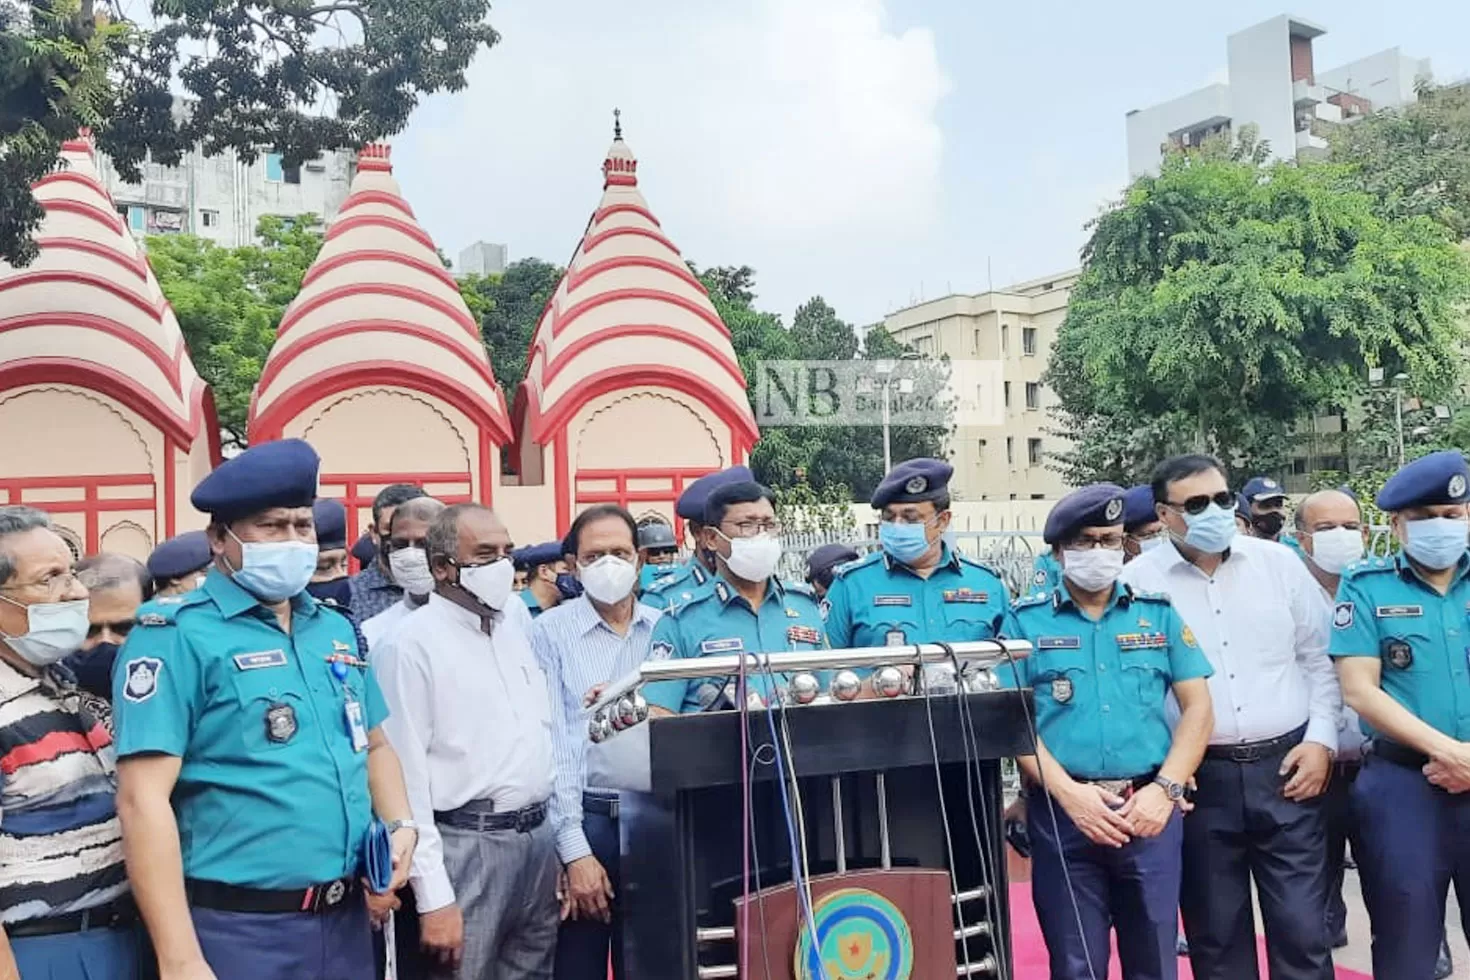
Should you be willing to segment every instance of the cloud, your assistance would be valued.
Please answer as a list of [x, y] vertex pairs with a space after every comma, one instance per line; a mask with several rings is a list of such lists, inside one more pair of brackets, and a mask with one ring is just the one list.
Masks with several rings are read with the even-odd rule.
[[681, 0], [628, 0], [620, 5], [566, 0], [496, 5], [493, 21], [505, 40], [476, 61], [466, 93], [430, 100], [395, 144], [396, 171], [421, 220], [450, 254], [477, 239], [506, 242], [513, 256], [535, 255], [561, 262], [570, 254], [600, 193], [600, 164], [610, 139], [612, 107], [621, 107], [627, 141], [640, 158], [640, 185], [676, 244], [698, 264], [749, 264], [756, 267], [764, 305], [787, 312], [818, 291], [874, 314], [883, 302], [852, 286], [870, 275], [878, 250], [899, 249], [932, 233], [942, 212], [940, 173], [944, 141], [936, 113], [949, 88], [929, 29], [890, 27], [883, 0], [725, 0], [716, 4]]

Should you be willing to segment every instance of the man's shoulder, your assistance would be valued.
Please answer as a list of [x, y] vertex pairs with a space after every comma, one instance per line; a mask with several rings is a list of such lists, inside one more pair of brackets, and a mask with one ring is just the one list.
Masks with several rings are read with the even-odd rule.
[[959, 566], [966, 575], [988, 581], [992, 580], [1003, 585], [1003, 579], [999, 570], [991, 564], [956, 551], [955, 555]]
[[1364, 558], [1347, 566], [1342, 573], [1343, 582], [1352, 581], [1361, 584], [1368, 584], [1374, 581], [1376, 577], [1385, 575], [1396, 571], [1397, 565], [1392, 559], [1380, 556]]
[[1027, 615], [1051, 606], [1052, 594], [1049, 590], [1036, 590], [1015, 598], [1011, 606], [1012, 612], [1018, 616]]
[[194, 624], [208, 621], [201, 614], [214, 613], [216, 609], [213, 600], [204, 589], [196, 589], [181, 595], [155, 597], [142, 604], [136, 612], [136, 625], [150, 630], [165, 627], [172, 627], [185, 623]]
[[859, 577], [876, 567], [886, 571], [886, 566], [883, 565], [883, 551], [875, 550], [852, 561], [847, 562], [833, 568], [834, 580], [838, 581]]

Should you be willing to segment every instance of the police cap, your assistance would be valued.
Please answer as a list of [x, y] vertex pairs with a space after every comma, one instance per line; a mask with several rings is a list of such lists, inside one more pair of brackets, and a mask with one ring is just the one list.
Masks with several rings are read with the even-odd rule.
[[191, 497], [192, 506], [218, 522], [227, 523], [276, 507], [311, 507], [317, 496], [319, 457], [309, 444], [299, 439], [284, 439], [256, 445], [222, 464], [195, 487]]
[[1412, 507], [1463, 503], [1470, 499], [1470, 469], [1462, 452], [1458, 450], [1444, 450], [1421, 457], [1400, 468], [1384, 485], [1376, 497], [1376, 505], [1383, 511], [1397, 511]]
[[1263, 476], [1257, 476], [1247, 482], [1242, 492], [1247, 501], [1254, 503], [1263, 503], [1270, 500], [1286, 500], [1287, 494], [1283, 487], [1274, 479]]
[[563, 547], [561, 541], [551, 541], [524, 547], [513, 552], [512, 557], [513, 563], [519, 568], [530, 570], [543, 565], [550, 564], [563, 560]]
[[737, 465], [701, 477], [693, 482], [682, 492], [676, 504], [676, 512], [678, 516], [688, 521], [703, 523], [705, 510], [710, 493], [722, 486], [735, 483], [751, 482], [754, 478], [749, 468], [742, 465]]
[[1159, 521], [1157, 514], [1151, 485], [1146, 484], [1129, 488], [1124, 495], [1124, 504], [1123, 521], [1126, 531], [1131, 532], [1144, 525]]
[[855, 549], [843, 544], [832, 543], [820, 546], [812, 551], [807, 558], [807, 567], [808, 579], [826, 584], [831, 583], [835, 566], [856, 560], [859, 556]]
[[329, 499], [320, 499], [313, 504], [313, 515], [319, 551], [346, 549], [346, 508], [341, 502]]
[[637, 528], [637, 548], [642, 549], [676, 549], [677, 545], [672, 527], [660, 521], [652, 521]]
[[1124, 489], [1108, 482], [1085, 486], [1073, 491], [1061, 499], [1049, 513], [1043, 532], [1043, 539], [1049, 546], [1071, 540], [1084, 528], [1120, 525], [1124, 524]]
[[1249, 500], [1243, 492], [1236, 494], [1236, 513], [1241, 517], [1248, 522], [1252, 520], [1253, 516]]
[[910, 503], [934, 501], [946, 495], [949, 482], [954, 468], [944, 460], [929, 458], [916, 458], [900, 463], [888, 472], [873, 492], [870, 505], [880, 510], [891, 503]]
[[212, 554], [208, 538], [203, 530], [186, 532], [166, 540], [158, 545], [149, 556], [146, 565], [148, 573], [156, 581], [161, 582], [180, 578], [203, 569], [212, 562]]

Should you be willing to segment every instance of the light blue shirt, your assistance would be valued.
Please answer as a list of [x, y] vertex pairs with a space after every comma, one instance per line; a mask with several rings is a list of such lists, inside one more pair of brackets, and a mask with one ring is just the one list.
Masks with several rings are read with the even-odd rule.
[[588, 738], [587, 715], [583, 705], [585, 693], [596, 685], [614, 681], [636, 670], [648, 657], [655, 622], [659, 619], [659, 610], [639, 602], [626, 635], [620, 635], [607, 625], [586, 595], [562, 603], [538, 617], [532, 625], [531, 640], [534, 653], [545, 676], [552, 709], [552, 735], [558, 822], [555, 829], [559, 856], [564, 865], [592, 853], [583, 828], [582, 792], [585, 787], [585, 757]]
[[953, 642], [994, 638], [1010, 604], [1006, 586], [992, 570], [945, 545], [939, 564], [926, 579], [880, 550], [838, 568], [826, 598], [825, 626], [832, 648], [896, 646], [933, 642]]

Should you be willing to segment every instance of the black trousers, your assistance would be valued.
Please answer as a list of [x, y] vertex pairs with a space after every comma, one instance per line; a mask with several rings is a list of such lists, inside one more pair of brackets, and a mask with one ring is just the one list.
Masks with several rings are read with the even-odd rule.
[[1343, 931], [1346, 921], [1346, 905], [1342, 895], [1345, 878], [1345, 864], [1350, 842], [1356, 855], [1359, 849], [1357, 828], [1350, 797], [1351, 789], [1362, 764], [1355, 760], [1337, 763], [1323, 802], [1326, 824], [1328, 891], [1326, 917], [1329, 941]]
[[1253, 879], [1261, 902], [1271, 980], [1330, 980], [1334, 976], [1325, 914], [1328, 883], [1324, 808], [1320, 799], [1298, 804], [1281, 795], [1285, 779], [1278, 772], [1286, 749], [1248, 764], [1207, 758], [1198, 770], [1195, 809], [1185, 817], [1181, 906], [1193, 973], [1197, 980], [1254, 980], [1259, 977], [1251, 886]]

